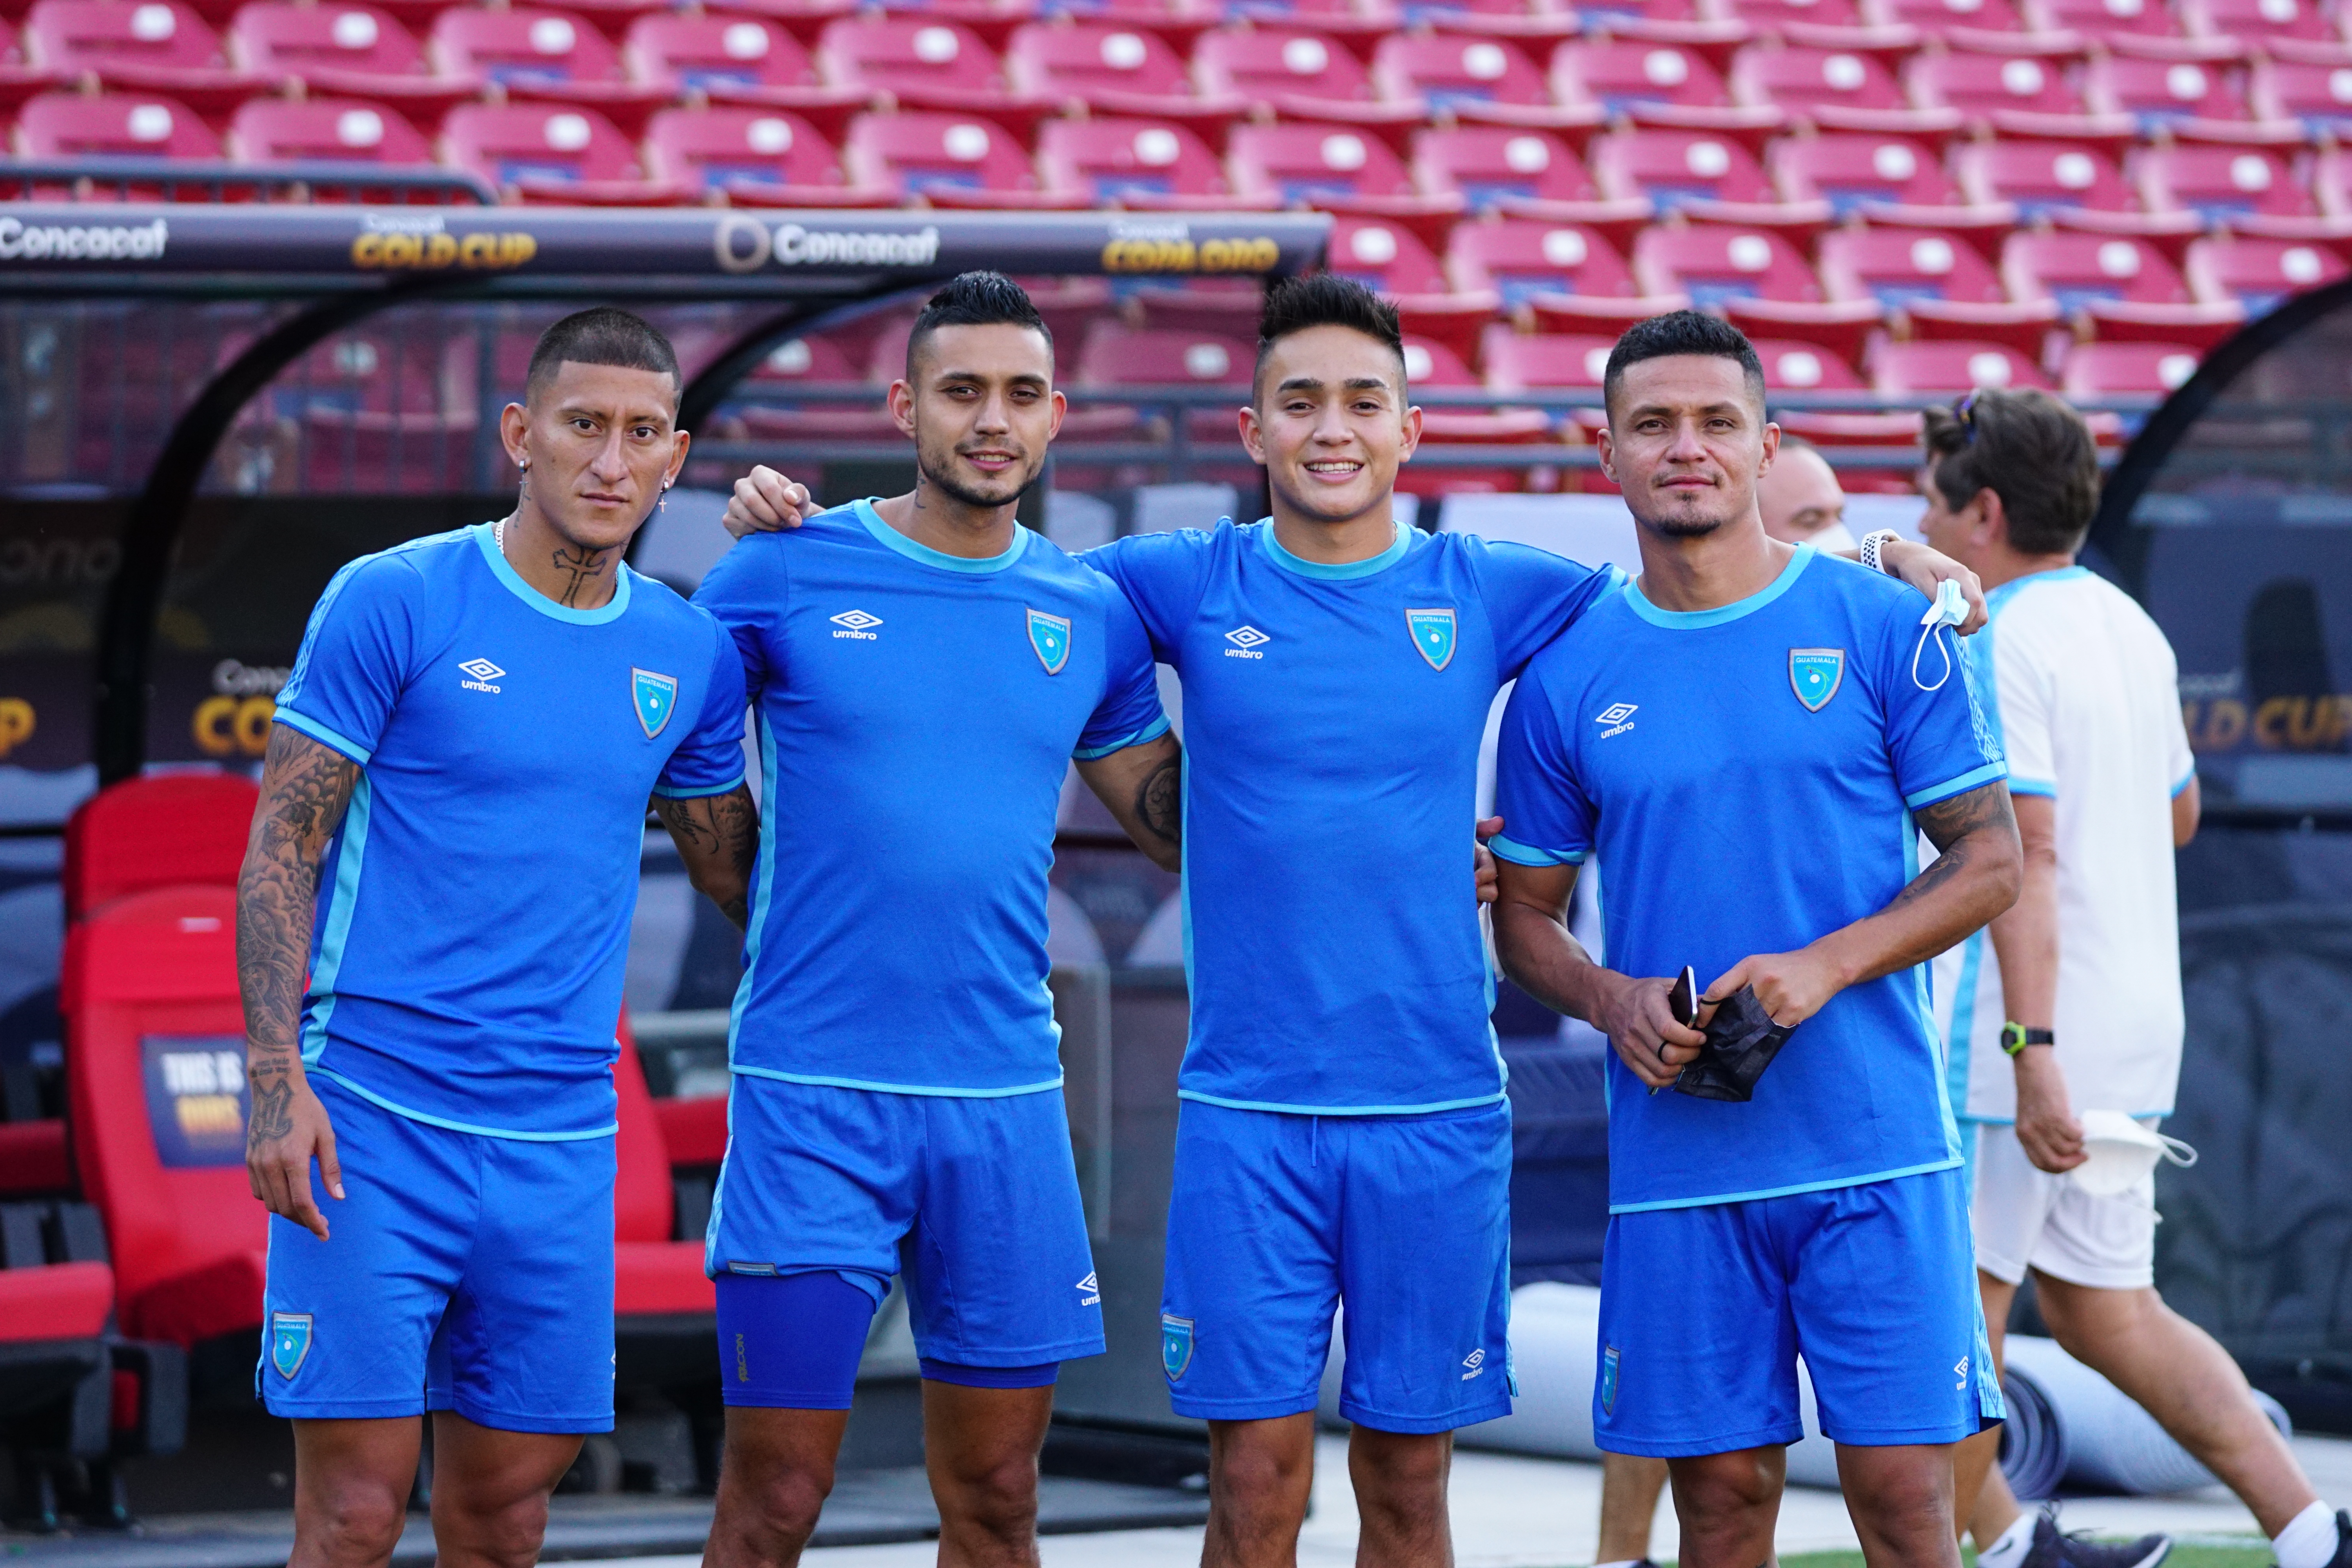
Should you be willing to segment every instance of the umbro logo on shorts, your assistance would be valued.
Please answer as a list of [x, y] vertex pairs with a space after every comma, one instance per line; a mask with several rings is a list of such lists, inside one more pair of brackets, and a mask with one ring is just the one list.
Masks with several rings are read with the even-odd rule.
[[508, 673], [501, 668], [488, 658], [478, 658], [463, 662], [457, 667], [467, 679], [461, 681], [461, 689], [495, 694], [501, 691], [501, 687], [492, 683]]
[[839, 628], [831, 635], [837, 639], [877, 641], [878, 636], [871, 629], [883, 624], [882, 619], [860, 609], [853, 609], [829, 617], [830, 621]]
[[1091, 1270], [1084, 1279], [1077, 1282], [1075, 1288], [1080, 1294], [1080, 1306], [1094, 1306], [1099, 1303], [1100, 1296], [1097, 1272]]
[[1959, 1379], [1955, 1385], [1956, 1390], [1964, 1391], [1968, 1387], [1970, 1356], [1964, 1355], [1953, 1367]]
[[1270, 636], [1251, 626], [1245, 624], [1224, 634], [1225, 640], [1234, 645], [1224, 651], [1226, 657], [1262, 659], [1265, 656], [1259, 649], [1262, 645], [1271, 640]]
[[1486, 1358], [1484, 1348], [1475, 1349], [1462, 1363], [1467, 1370], [1461, 1374], [1461, 1381], [1468, 1381], [1475, 1378], [1483, 1373]]

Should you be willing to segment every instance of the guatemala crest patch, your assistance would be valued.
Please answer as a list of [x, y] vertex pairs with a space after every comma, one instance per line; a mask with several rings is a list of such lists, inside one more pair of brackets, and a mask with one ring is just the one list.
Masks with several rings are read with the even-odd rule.
[[1065, 666], [1070, 652], [1072, 623], [1069, 619], [1030, 609], [1026, 613], [1027, 633], [1034, 650], [1049, 675], [1058, 674]]
[[269, 1357], [272, 1365], [283, 1378], [292, 1379], [303, 1364], [312, 1342], [313, 1316], [306, 1313], [273, 1312], [270, 1316]]
[[635, 710], [647, 739], [657, 737], [669, 722], [677, 700], [678, 685], [677, 678], [633, 668], [631, 674], [632, 699]]
[[1163, 1313], [1160, 1322], [1163, 1369], [1171, 1381], [1180, 1380], [1189, 1366], [1194, 1345], [1194, 1321]]
[[1620, 1352], [1615, 1346], [1608, 1346], [1602, 1361], [1600, 1394], [1601, 1404], [1604, 1413], [1612, 1415], [1619, 1387]]
[[1406, 608], [1405, 615], [1415, 647], [1434, 670], [1442, 671], [1446, 668], [1454, 652], [1456, 624], [1454, 608]]
[[1796, 698], [1810, 711], [1819, 712], [1832, 698], [1841, 685], [1845, 655], [1843, 649], [1823, 648], [1791, 648], [1789, 657], [1790, 680]]

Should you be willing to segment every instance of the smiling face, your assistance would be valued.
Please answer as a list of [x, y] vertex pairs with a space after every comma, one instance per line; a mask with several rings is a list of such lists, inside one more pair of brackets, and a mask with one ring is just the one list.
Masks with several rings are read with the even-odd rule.
[[528, 394], [528, 404], [507, 405], [501, 430], [511, 458], [528, 462], [526, 488], [533, 504], [553, 530], [576, 548], [601, 551], [623, 545], [651, 512], [667, 483], [674, 480], [686, 457], [689, 437], [674, 426], [678, 389], [673, 376], [664, 372], [564, 361]]
[[1757, 485], [1778, 448], [1779, 430], [1764, 419], [1761, 400], [1737, 360], [1709, 354], [1669, 354], [1627, 365], [1610, 396], [1610, 420], [1598, 443], [1604, 470], [1619, 483], [1629, 509], [1643, 527], [1669, 536], [1700, 537], [1757, 514]]
[[895, 382], [890, 390], [890, 409], [899, 426], [916, 440], [918, 464], [924, 478], [948, 496], [971, 508], [998, 508], [1016, 500], [1041, 475], [1050, 441], [1060, 426], [1066, 400], [1052, 387], [1053, 354], [1045, 336], [1031, 327], [1011, 323], [941, 326], [930, 333], [910, 358], [909, 379]]
[[1318, 521], [1341, 522], [1389, 503], [1399, 465], [1411, 457], [1421, 431], [1421, 411], [1407, 405], [1402, 357], [1383, 342], [1349, 327], [1326, 324], [1294, 332], [1276, 340], [1257, 371], [1255, 405], [1241, 413], [1241, 434], [1252, 458], [1265, 466], [1270, 489], [1290, 509]]

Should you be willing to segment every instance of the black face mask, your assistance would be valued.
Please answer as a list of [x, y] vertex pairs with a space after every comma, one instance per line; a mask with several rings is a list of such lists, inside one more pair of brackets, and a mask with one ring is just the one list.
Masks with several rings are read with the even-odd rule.
[[1744, 987], [1721, 1003], [1705, 1031], [1706, 1040], [1698, 1058], [1682, 1069], [1675, 1083], [1677, 1092], [1701, 1099], [1741, 1102], [1751, 1100], [1755, 1086], [1797, 1026], [1776, 1025], [1751, 988]]

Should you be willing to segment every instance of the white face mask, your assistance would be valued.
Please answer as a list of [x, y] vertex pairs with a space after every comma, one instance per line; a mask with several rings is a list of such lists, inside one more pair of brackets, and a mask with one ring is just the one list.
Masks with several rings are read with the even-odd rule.
[[2179, 1139], [2168, 1137], [2118, 1110], [2094, 1110], [2080, 1114], [2087, 1159], [2069, 1173], [2078, 1186], [2097, 1196], [2118, 1196], [2127, 1193], [2151, 1174], [2160, 1158], [2184, 1168], [2195, 1164], [2198, 1152]]

